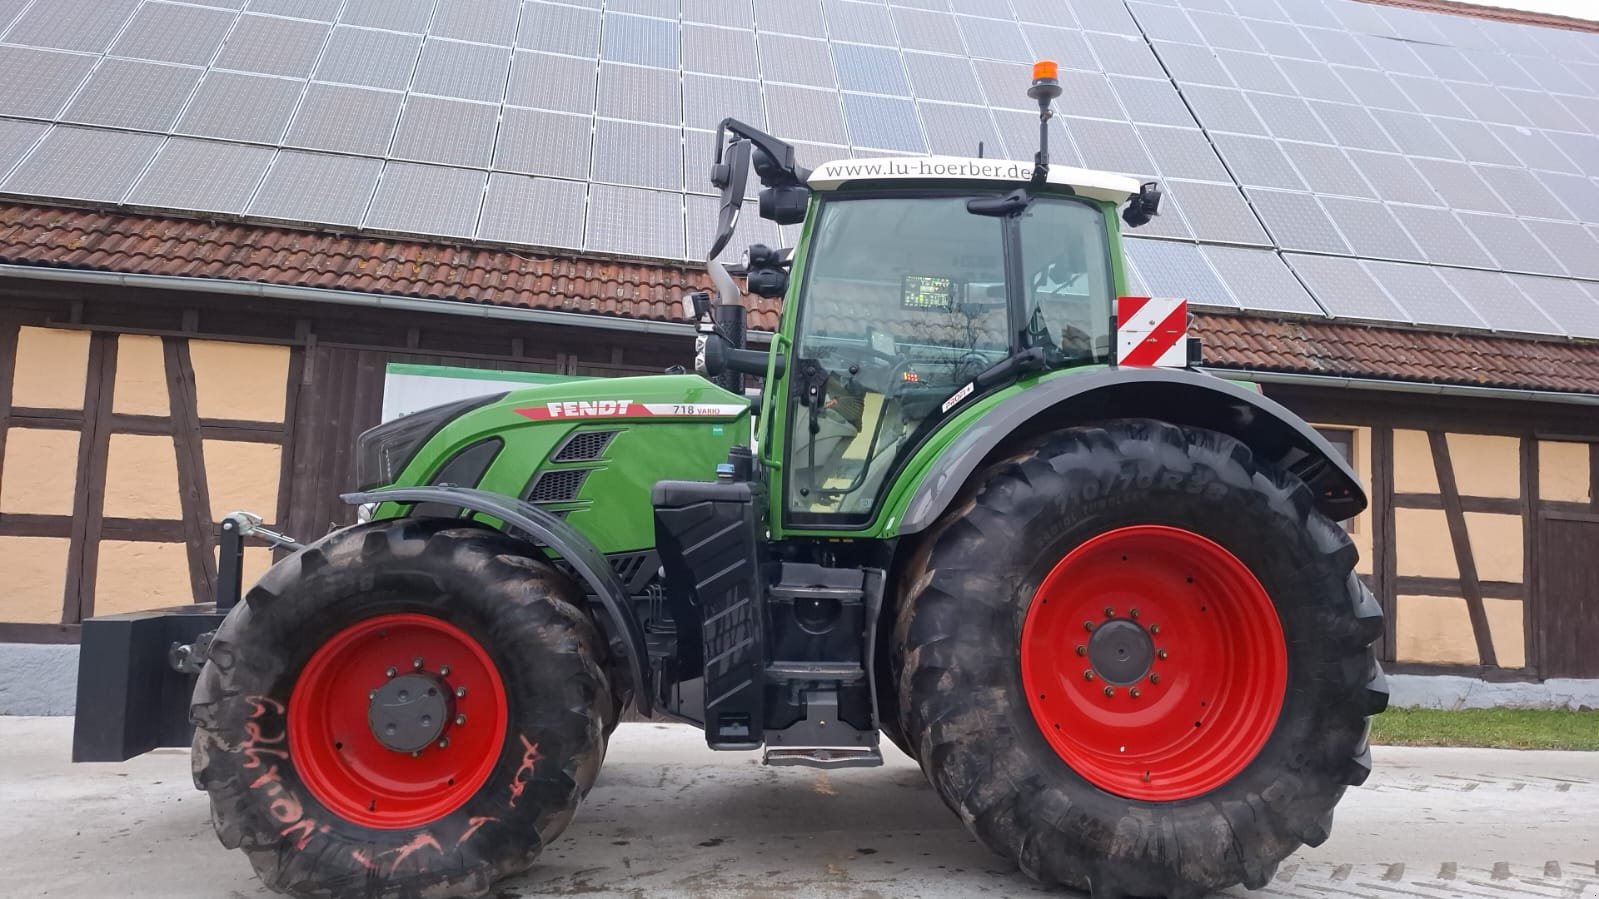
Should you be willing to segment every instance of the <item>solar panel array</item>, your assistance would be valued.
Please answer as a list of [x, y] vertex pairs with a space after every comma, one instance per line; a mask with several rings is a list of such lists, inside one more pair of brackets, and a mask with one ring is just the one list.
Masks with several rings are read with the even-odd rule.
[[[730, 114], [794, 141], [805, 164], [852, 156], [933, 153], [1031, 158], [1037, 117], [1025, 93], [1032, 59], [1059, 59], [1065, 90], [1055, 122], [1055, 160], [1161, 179], [1169, 194], [1165, 213], [1128, 244], [1138, 286], [1215, 307], [1599, 338], [1599, 35], [1339, 0], [204, 0], [0, 0], [0, 193], [669, 259], [698, 258], [708, 243], [716, 208], [706, 176], [715, 123]], [[747, 214], [734, 246], [795, 236]]]

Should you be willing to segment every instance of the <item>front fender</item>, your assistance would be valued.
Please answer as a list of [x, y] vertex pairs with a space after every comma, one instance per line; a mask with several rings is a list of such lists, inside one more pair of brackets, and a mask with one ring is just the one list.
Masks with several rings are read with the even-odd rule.
[[1367, 497], [1356, 473], [1324, 437], [1284, 406], [1252, 390], [1211, 375], [1178, 369], [1118, 368], [1044, 380], [1004, 400], [968, 426], [946, 449], [906, 500], [902, 510], [890, 510], [899, 522], [898, 534], [918, 533], [934, 524], [985, 460], [1015, 441], [1053, 430], [1112, 419], [1150, 418], [1182, 426], [1206, 428], [1233, 436], [1261, 457], [1296, 475], [1312, 489], [1318, 509], [1338, 521], [1355, 516], [1367, 507]]
[[651, 693], [646, 676], [647, 649], [642, 626], [630, 610], [627, 591], [603, 555], [578, 531], [565, 521], [536, 506], [508, 496], [476, 489], [442, 486], [425, 486], [382, 489], [341, 495], [341, 500], [352, 505], [392, 502], [405, 504], [432, 503], [464, 509], [500, 520], [554, 551], [577, 573], [602, 604], [610, 624], [609, 633], [624, 651], [633, 683], [634, 700], [640, 713], [647, 716], [650, 712]]

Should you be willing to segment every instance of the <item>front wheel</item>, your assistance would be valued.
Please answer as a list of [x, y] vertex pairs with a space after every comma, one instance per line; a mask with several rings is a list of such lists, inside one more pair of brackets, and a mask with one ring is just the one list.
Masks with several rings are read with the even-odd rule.
[[1222, 434], [1143, 420], [1056, 432], [980, 475], [974, 490], [930, 532], [906, 565], [895, 639], [900, 724], [935, 788], [981, 840], [1045, 883], [1088, 889], [1097, 897], [1191, 896], [1237, 884], [1262, 887], [1292, 850], [1324, 840], [1345, 785], [1361, 783], [1370, 769], [1366, 717], [1384, 707], [1387, 695], [1370, 644], [1381, 632], [1381, 609], [1353, 572], [1357, 554], [1340, 526], [1314, 510], [1309, 489]]
[[270, 570], [219, 627], [192, 701], [195, 784], [210, 793], [213, 824], [224, 846], [243, 849], [266, 886], [297, 895], [324, 898], [486, 894], [496, 880], [527, 868], [547, 842], [563, 830], [596, 777], [616, 711], [603, 664], [605, 647], [572, 582], [543, 562], [525, 557], [527, 546], [490, 530], [442, 521], [401, 520], [349, 528], [295, 554]]

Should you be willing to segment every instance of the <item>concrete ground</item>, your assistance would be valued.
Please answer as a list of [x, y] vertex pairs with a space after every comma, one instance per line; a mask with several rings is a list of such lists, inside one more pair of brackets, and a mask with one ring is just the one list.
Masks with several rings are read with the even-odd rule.
[[[750, 754], [709, 754], [698, 731], [674, 725], [624, 724], [615, 736], [600, 781], [569, 831], [547, 851], [536, 871], [503, 884], [497, 899], [536, 895], [611, 897], [959, 897], [1045, 894], [974, 841], [936, 798], [913, 763], [896, 753], [883, 768], [826, 772], [762, 767]], [[1348, 792], [1329, 842], [1291, 857], [1266, 891], [1230, 890], [1236, 896], [1414, 899], [1599, 896], [1599, 754], [1378, 748], [1376, 772], [1367, 786]], [[70, 718], [0, 718], [0, 896], [232, 897], [266, 895], [241, 855], [221, 849], [211, 831], [204, 797], [191, 789], [186, 751], [162, 751], [119, 765], [70, 765]]]

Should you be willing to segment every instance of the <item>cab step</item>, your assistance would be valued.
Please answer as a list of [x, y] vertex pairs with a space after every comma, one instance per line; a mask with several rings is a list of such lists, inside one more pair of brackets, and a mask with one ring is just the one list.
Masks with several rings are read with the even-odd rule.
[[884, 764], [880, 750], [876, 746], [863, 748], [857, 747], [768, 747], [764, 754], [763, 763], [770, 766], [793, 766], [823, 768], [875, 767]]

